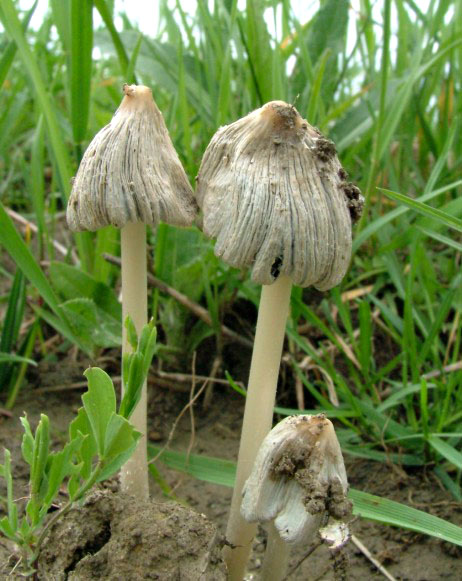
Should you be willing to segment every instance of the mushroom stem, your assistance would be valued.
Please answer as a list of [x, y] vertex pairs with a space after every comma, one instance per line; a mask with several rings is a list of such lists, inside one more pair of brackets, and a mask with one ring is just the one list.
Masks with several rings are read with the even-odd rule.
[[[124, 322], [128, 315], [132, 320], [139, 336], [143, 327], [147, 322], [147, 270], [146, 247], [146, 225], [141, 222], [128, 222], [121, 230], [122, 316]], [[143, 384], [141, 398], [130, 419], [131, 423], [142, 435], [134, 453], [121, 469], [121, 487], [122, 491], [138, 498], [148, 499], [149, 494], [148, 479], [146, 431], [147, 399], [146, 384]], [[123, 332], [122, 353], [131, 352], [132, 348], [127, 340], [125, 325], [123, 325]]]
[[288, 276], [282, 275], [271, 285], [263, 285], [261, 296], [243, 420], [240, 445], [238, 457], [236, 478], [226, 536], [227, 541], [236, 548], [225, 547], [225, 558], [228, 568], [230, 581], [242, 581], [253, 539], [256, 531], [256, 525], [247, 523], [240, 514], [243, 487], [251, 472], [259, 447], [272, 426], [272, 422], [280, 363], [290, 300], [292, 282]]
[[268, 526], [268, 537], [266, 549], [262, 567], [261, 577], [262, 581], [279, 581], [285, 578], [290, 553], [290, 549], [287, 543], [282, 540], [273, 522], [271, 521]]

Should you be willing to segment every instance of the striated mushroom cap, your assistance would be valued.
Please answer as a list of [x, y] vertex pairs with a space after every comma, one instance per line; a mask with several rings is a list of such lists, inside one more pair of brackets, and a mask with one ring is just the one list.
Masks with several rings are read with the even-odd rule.
[[72, 230], [95, 230], [110, 224], [120, 228], [128, 222], [143, 222], [150, 225], [156, 225], [161, 221], [180, 226], [192, 225], [196, 212], [196, 206], [191, 187], [171, 141], [161, 113], [153, 100], [151, 90], [146, 86], [124, 85], [124, 99], [109, 124], [99, 131], [90, 144], [83, 157], [74, 182], [67, 210], [67, 223]]
[[[263, 522], [272, 520], [281, 538], [288, 543], [298, 544], [309, 542], [328, 518], [332, 517], [332, 530], [326, 536], [326, 540], [331, 539], [337, 531], [348, 531], [343, 521], [351, 515], [351, 503], [346, 497], [348, 486], [342, 453], [332, 423], [322, 414], [311, 416], [307, 415], [291, 416], [282, 421], [273, 428], [262, 442], [251, 473], [244, 486], [241, 513], [245, 520], [252, 522]], [[340, 534], [346, 541], [349, 535]]]
[[293, 106], [281, 101], [273, 101], [235, 122], [218, 130], [212, 139], [204, 155], [198, 176], [196, 198], [203, 211], [203, 230], [206, 235], [216, 239], [215, 254], [234, 267], [252, 267], [252, 279], [259, 284], [272, 284], [281, 273], [290, 276], [294, 283], [301, 286], [313, 285], [321, 290], [329, 289], [339, 283], [345, 274], [350, 260], [352, 240], [351, 225], [361, 214], [363, 199], [358, 188], [347, 181], [347, 175], [337, 157], [334, 144], [304, 120]]

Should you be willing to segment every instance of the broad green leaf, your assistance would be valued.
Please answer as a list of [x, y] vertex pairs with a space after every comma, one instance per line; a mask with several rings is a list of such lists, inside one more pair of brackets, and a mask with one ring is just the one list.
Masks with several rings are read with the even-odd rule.
[[70, 322], [74, 335], [79, 337], [80, 342], [90, 353], [96, 346], [105, 347], [112, 347], [119, 346], [121, 342], [120, 333], [120, 321], [115, 320], [97, 308], [93, 300], [85, 298], [74, 298], [65, 302], [60, 305], [60, 310]]
[[[77, 457], [79, 462], [81, 463], [80, 474], [84, 480], [88, 479], [92, 471], [93, 461], [96, 456], [98, 451], [96, 441], [93, 434], [92, 426], [91, 426], [86, 412], [84, 408], [80, 408], [76, 417], [71, 423], [69, 427], [69, 431], [70, 441], [80, 440], [81, 435], [85, 437], [77, 453]], [[78, 481], [78, 476], [76, 475], [70, 484], [70, 488], [74, 489], [75, 481]], [[78, 488], [78, 482], [75, 486], [75, 488]], [[73, 496], [70, 489], [71, 498]]]
[[119, 415], [113, 414], [109, 422], [106, 435], [103, 467], [97, 481], [101, 481], [109, 477], [120, 469], [123, 464], [129, 459], [135, 449], [138, 440], [141, 436], [126, 419]]
[[134, 437], [137, 433], [128, 420], [119, 415], [114, 413], [111, 417], [107, 428], [104, 449], [104, 462], [112, 461], [112, 459], [125, 452], [130, 445], [133, 443]]
[[55, 291], [61, 296], [64, 301], [76, 298], [85, 298], [93, 300], [96, 306], [120, 324], [122, 319], [121, 315], [122, 311], [121, 306], [115, 294], [113, 289], [83, 271], [79, 268], [60, 262], [52, 262], [49, 269], [50, 280]]
[[79, 451], [84, 440], [84, 436], [80, 433], [78, 436], [67, 443], [61, 451], [51, 454], [50, 461], [51, 459], [48, 477], [48, 484], [47, 491], [44, 497], [41, 512], [41, 516], [45, 516], [65, 478], [74, 473], [74, 466], [72, 460], [73, 455]]
[[5, 536], [10, 539], [14, 541], [18, 540], [17, 539], [16, 533], [16, 529], [12, 527], [9, 521], [7, 516], [4, 516], [0, 521], [0, 529]]
[[88, 382], [88, 391], [82, 397], [83, 404], [88, 417], [97, 446], [98, 452], [100, 456], [104, 456], [105, 439], [106, 433], [111, 416], [116, 410], [116, 400], [114, 387], [111, 379], [102, 369], [94, 367], [86, 370], [84, 374]]

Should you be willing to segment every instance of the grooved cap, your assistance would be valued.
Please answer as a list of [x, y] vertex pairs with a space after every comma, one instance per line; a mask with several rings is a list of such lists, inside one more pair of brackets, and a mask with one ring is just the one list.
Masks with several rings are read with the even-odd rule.
[[72, 230], [95, 230], [110, 224], [120, 228], [128, 222], [143, 222], [150, 225], [156, 225], [161, 221], [180, 226], [191, 225], [195, 217], [196, 207], [191, 187], [170, 138], [161, 113], [153, 100], [151, 90], [146, 86], [124, 85], [124, 98], [109, 124], [96, 135], [85, 152], [73, 184], [67, 210], [67, 223]]
[[252, 279], [259, 284], [272, 284], [281, 273], [290, 276], [294, 283], [301, 286], [313, 285], [322, 291], [337, 285], [346, 273], [351, 255], [352, 236], [351, 224], [361, 214], [363, 199], [357, 187], [347, 181], [347, 175], [337, 157], [334, 144], [302, 118], [293, 106], [281, 101], [273, 101], [252, 112], [245, 117], [218, 130], [212, 139], [204, 155], [197, 179], [196, 199], [203, 212], [203, 230], [206, 235], [216, 239], [215, 254], [234, 267], [252, 267]]

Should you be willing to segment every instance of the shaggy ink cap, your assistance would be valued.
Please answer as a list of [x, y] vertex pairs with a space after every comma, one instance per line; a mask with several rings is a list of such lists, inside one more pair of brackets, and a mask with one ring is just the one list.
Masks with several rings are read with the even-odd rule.
[[75, 231], [88, 230], [93, 231], [111, 224], [119, 228], [130, 222], [142, 222], [155, 227], [160, 221], [179, 226], [190, 226], [194, 221], [196, 210], [192, 189], [170, 138], [162, 115], [152, 97], [149, 87], [125, 84], [123, 88], [124, 98], [109, 124], [96, 135], [85, 152], [74, 180], [67, 210], [67, 221], [70, 228]]
[[213, 137], [204, 155], [197, 179], [196, 199], [203, 212], [203, 230], [206, 235], [216, 239], [215, 254], [233, 267], [252, 267], [252, 279], [259, 284], [271, 284], [282, 274], [289, 276], [294, 284], [304, 287], [313, 285], [320, 290], [326, 290], [338, 284], [345, 275], [351, 256], [352, 238], [351, 227], [361, 214], [363, 202], [359, 189], [347, 180], [347, 174], [339, 162], [334, 144], [302, 118], [293, 106], [281, 101], [273, 101], [231, 124], [220, 128]]
[[348, 539], [348, 530], [345, 521], [351, 514], [351, 502], [347, 499], [348, 483], [342, 453], [332, 424], [323, 414], [291, 416], [285, 419], [269, 432], [261, 445], [252, 471], [244, 486], [241, 513], [245, 520], [252, 522], [273, 521], [280, 536], [287, 543], [296, 545], [310, 542], [321, 527], [327, 524], [328, 517], [332, 517], [331, 524], [320, 531], [322, 537], [337, 549]]

